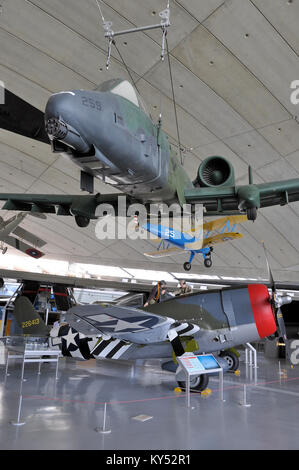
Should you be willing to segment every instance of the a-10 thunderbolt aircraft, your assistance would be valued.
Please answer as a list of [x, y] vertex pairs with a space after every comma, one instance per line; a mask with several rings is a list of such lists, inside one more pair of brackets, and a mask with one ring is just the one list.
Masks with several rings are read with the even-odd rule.
[[[250, 342], [255, 342], [275, 334], [282, 336], [287, 345], [285, 327], [280, 308], [282, 304], [291, 302], [292, 298], [275, 294], [275, 288], [271, 297], [266, 285], [252, 284], [244, 287], [228, 288], [176, 297], [144, 308], [137, 308], [116, 304], [78, 305], [69, 309], [65, 317], [66, 324], [51, 328], [45, 324], [26, 296], [22, 295], [15, 300], [14, 314], [24, 334], [36, 336], [50, 336], [50, 344], [61, 348], [62, 355], [82, 360], [107, 358], [118, 360], [130, 360], [159, 358], [165, 360], [161, 368], [172, 372], [176, 371], [175, 357], [181, 356], [185, 352], [221, 354], [217, 357], [226, 364], [226, 369], [236, 370], [238, 357], [228, 350], [233, 347]], [[191, 388], [196, 391], [203, 391], [208, 386], [208, 375], [204, 374], [192, 379]], [[185, 384], [178, 380], [180, 387]]]
[[[225, 158], [218, 156], [209, 157], [202, 162], [192, 182], [187, 175], [175, 150], [170, 144], [166, 135], [163, 131], [161, 121], [154, 123], [146, 111], [138, 94], [128, 80], [112, 79], [102, 84], [95, 91], [74, 90], [55, 93], [49, 99], [44, 113], [18, 97], [8, 90], [5, 90], [5, 104], [0, 105], [0, 128], [23, 135], [51, 145], [52, 151], [64, 154], [81, 168], [81, 189], [93, 194], [94, 178], [99, 178], [119, 190], [119, 195], [127, 195], [127, 204], [140, 203], [147, 205], [151, 203], [178, 203], [181, 207], [185, 204], [204, 204], [204, 216], [215, 215], [233, 215], [241, 213], [246, 214], [249, 220], [255, 220], [259, 208], [275, 205], [282, 205], [299, 200], [299, 179], [259, 184], [253, 184], [251, 169], [249, 167], [249, 184], [240, 186], [235, 184], [233, 167]], [[57, 213], [57, 215], [74, 215], [79, 227], [86, 227], [91, 219], [96, 219], [96, 208], [102, 203], [109, 203], [117, 210], [118, 194], [61, 195], [17, 194], [0, 194], [0, 200], [6, 201], [2, 209], [11, 210], [25, 210], [42, 213]]]

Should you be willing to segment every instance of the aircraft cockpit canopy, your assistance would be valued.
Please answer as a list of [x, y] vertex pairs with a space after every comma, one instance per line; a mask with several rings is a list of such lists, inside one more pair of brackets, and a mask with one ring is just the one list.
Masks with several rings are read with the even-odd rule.
[[118, 79], [112, 79], [100, 84], [96, 91], [110, 92], [121, 96], [143, 110], [147, 114], [148, 114], [145, 106], [136, 90], [133, 86], [128, 80]]

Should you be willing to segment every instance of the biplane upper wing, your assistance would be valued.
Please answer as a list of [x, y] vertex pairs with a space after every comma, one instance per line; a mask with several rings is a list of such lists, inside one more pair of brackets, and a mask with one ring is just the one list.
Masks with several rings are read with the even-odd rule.
[[227, 225], [233, 227], [234, 225], [248, 221], [248, 219], [246, 215], [234, 215], [232, 216], [222, 217], [218, 219], [208, 222], [204, 223], [203, 228], [203, 230], [208, 232], [221, 229]]
[[45, 255], [44, 254], [44, 253], [22, 241], [17, 238], [15, 238], [11, 236], [6, 236], [1, 239], [5, 244], [6, 244], [32, 257], [37, 259]]
[[242, 234], [234, 232], [229, 232], [227, 233], [223, 233], [219, 234], [209, 237], [204, 240], [203, 247], [212, 246], [221, 243], [238, 239], [242, 238], [243, 236]]
[[40, 248], [46, 245], [47, 242], [46, 242], [38, 237], [34, 234], [28, 231], [21, 227], [18, 227], [11, 233], [19, 238], [25, 240], [36, 247]]

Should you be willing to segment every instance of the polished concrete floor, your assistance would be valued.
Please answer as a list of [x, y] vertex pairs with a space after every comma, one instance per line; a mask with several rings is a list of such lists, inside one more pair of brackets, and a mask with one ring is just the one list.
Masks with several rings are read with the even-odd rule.
[[[26, 364], [21, 413], [18, 421], [26, 423], [19, 426], [14, 425], [18, 420], [19, 391], [21, 367], [17, 361], [9, 368], [10, 375], [5, 378], [4, 367], [0, 366], [0, 449], [90, 449], [121, 450], [158, 449], [162, 450], [219, 449], [299, 449], [299, 369], [292, 368], [283, 361], [264, 358], [263, 353], [258, 353], [258, 370], [245, 365], [242, 353], [240, 375], [224, 374], [224, 401], [219, 400], [219, 382], [217, 377], [211, 377], [209, 387], [213, 392], [207, 397], [192, 393], [190, 409], [186, 405], [186, 395], [174, 391], [176, 384], [172, 374], [161, 370], [157, 361], [149, 361], [142, 366], [108, 360], [104, 361], [75, 362], [71, 359], [60, 359], [59, 380], [55, 381], [55, 365], [45, 363], [39, 376], [36, 364]], [[102, 433], [105, 402], [107, 410], [105, 428], [109, 433]], [[144, 421], [133, 419], [141, 415], [151, 418]], [[246, 404], [252, 406], [244, 406], [244, 385], [246, 385]]]

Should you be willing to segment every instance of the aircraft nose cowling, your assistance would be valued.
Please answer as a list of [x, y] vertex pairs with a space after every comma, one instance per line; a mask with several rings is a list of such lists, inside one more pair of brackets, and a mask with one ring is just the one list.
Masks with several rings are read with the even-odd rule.
[[54, 94], [50, 97], [46, 106], [45, 115], [45, 128], [51, 140], [58, 140], [64, 143], [73, 149], [81, 153], [88, 153], [92, 147], [86, 140], [82, 132], [81, 126], [76, 117], [76, 96], [75, 92], [62, 92]]
[[274, 313], [271, 306], [270, 300], [270, 296], [267, 287], [264, 285], [256, 284], [252, 284], [248, 286], [249, 296], [253, 314], [257, 329], [260, 338], [264, 338], [273, 334], [277, 328]]
[[47, 120], [54, 117], [57, 118], [62, 118], [66, 120], [71, 117], [74, 112], [75, 100], [75, 93], [70, 91], [68, 92], [61, 92], [52, 94], [49, 99], [46, 106], [45, 113], [45, 119]]

